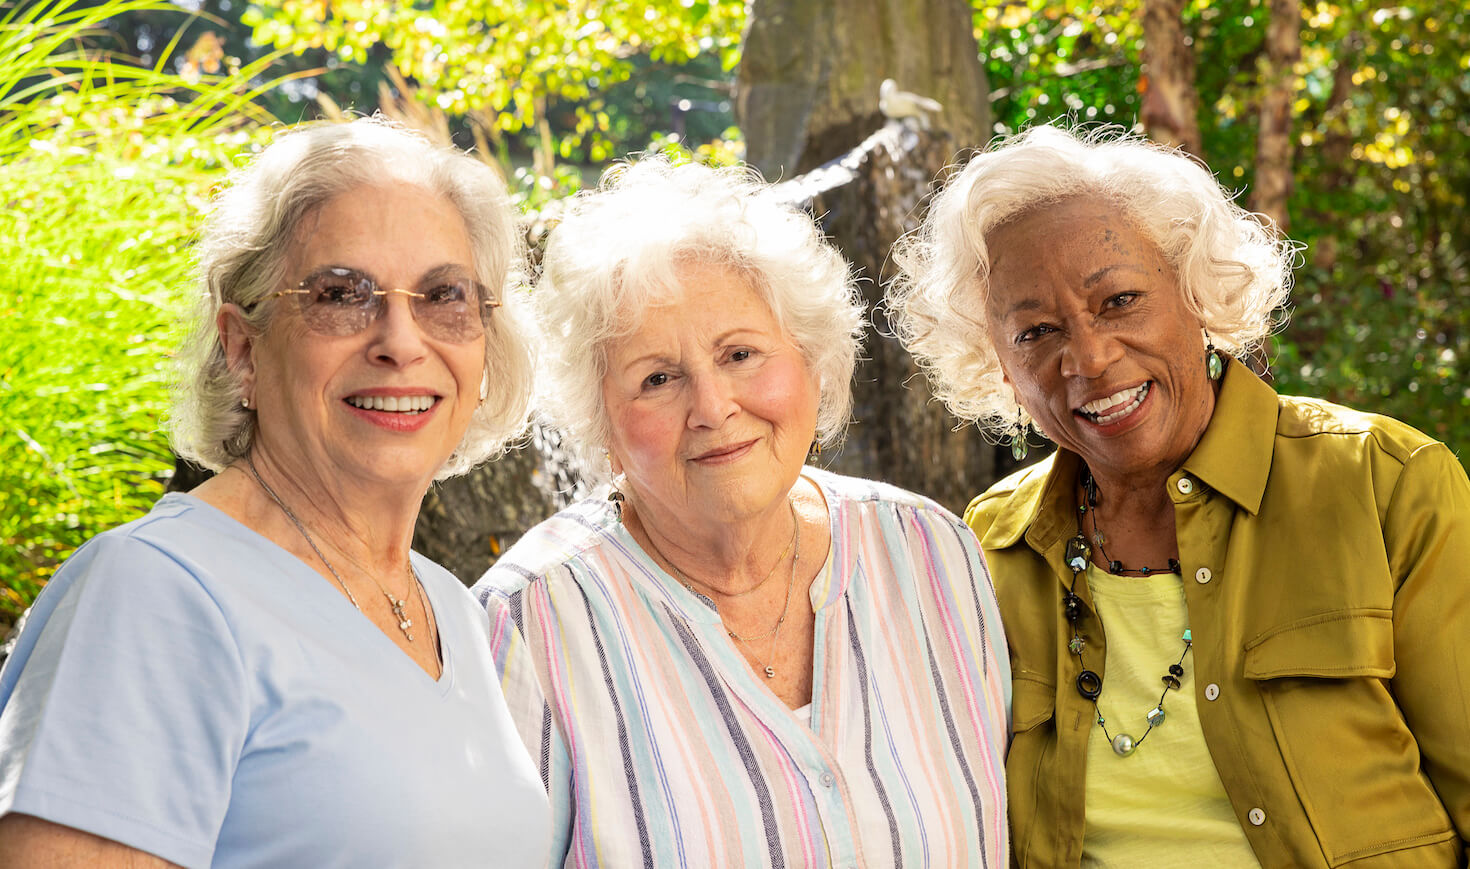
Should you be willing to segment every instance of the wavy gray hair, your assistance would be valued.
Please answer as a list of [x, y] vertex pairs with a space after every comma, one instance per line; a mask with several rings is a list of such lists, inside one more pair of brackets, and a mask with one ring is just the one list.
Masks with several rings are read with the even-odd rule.
[[864, 326], [863, 307], [848, 263], [823, 237], [808, 214], [775, 200], [754, 170], [716, 169], [696, 164], [675, 165], [657, 154], [606, 171], [599, 189], [576, 196], [549, 237], [542, 276], [531, 296], [544, 345], [556, 348], [544, 358], [538, 412], [563, 434], [586, 476], [597, 481], [609, 474], [604, 451], [610, 440], [610, 423], [601, 393], [609, 346], [637, 329], [648, 306], [680, 294], [677, 267], [691, 262], [733, 268], [759, 292], [820, 382], [820, 397], [815, 435], [824, 446], [841, 440], [851, 409], [851, 380]]
[[1278, 324], [1277, 313], [1290, 294], [1292, 267], [1300, 246], [1280, 236], [1269, 222], [1236, 206], [1207, 168], [1190, 156], [1110, 128], [1084, 133], [1050, 125], [1035, 127], [976, 155], [936, 196], [921, 227], [900, 241], [894, 255], [901, 271], [888, 288], [886, 302], [898, 336], [928, 376], [934, 390], [955, 416], [998, 435], [1016, 431], [1018, 402], [1003, 376], [983, 315], [989, 290], [990, 257], [985, 237], [1007, 221], [1048, 204], [1081, 195], [1096, 195], [1110, 201], [1156, 244], [1178, 272], [1186, 306], [1201, 319], [1218, 348], [1241, 356], [1258, 346]]
[[198, 248], [199, 297], [189, 321], [189, 332], [181, 349], [168, 428], [176, 453], [217, 472], [248, 452], [256, 431], [255, 415], [241, 408], [241, 379], [229, 368], [216, 326], [217, 313], [227, 302], [241, 306], [252, 329], [267, 330], [276, 307], [267, 297], [285, 281], [286, 259], [297, 228], [304, 218], [336, 196], [356, 188], [403, 181], [450, 201], [465, 222], [477, 279], [492, 290], [501, 289], [505, 304], [495, 310], [486, 329], [485, 352], [488, 392], [460, 444], [436, 475], [440, 479], [464, 472], [499, 453], [523, 430], [532, 387], [532, 360], [518, 294], [503, 291], [523, 270], [523, 243], [505, 185], [496, 171], [457, 149], [433, 144], [426, 137], [385, 119], [371, 116], [344, 123], [311, 123], [287, 132], [232, 177], [207, 219]]

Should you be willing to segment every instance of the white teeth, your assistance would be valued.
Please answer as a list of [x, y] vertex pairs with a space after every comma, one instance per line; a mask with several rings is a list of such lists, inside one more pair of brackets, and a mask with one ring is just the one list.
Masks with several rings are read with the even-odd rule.
[[428, 410], [433, 404], [435, 400], [432, 396], [426, 395], [396, 397], [392, 396], [349, 396], [346, 400], [352, 405], [362, 409], [390, 412], [411, 413], [419, 413]]
[[[1079, 410], [1099, 424], [1107, 424], [1123, 418], [1134, 411], [1142, 402], [1147, 395], [1150, 384], [1146, 382], [1137, 387], [1121, 390], [1105, 398], [1092, 401], [1083, 405]], [[1098, 416], [1101, 412], [1113, 408], [1118, 408], [1104, 416]]]

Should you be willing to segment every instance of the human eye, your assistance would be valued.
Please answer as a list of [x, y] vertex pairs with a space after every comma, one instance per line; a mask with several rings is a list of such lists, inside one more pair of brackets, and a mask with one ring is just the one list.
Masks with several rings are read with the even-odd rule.
[[371, 300], [375, 285], [371, 278], [354, 271], [343, 269], [332, 269], [316, 275], [303, 282], [303, 287], [307, 292], [306, 299], [310, 304], [337, 307], [353, 307], [362, 305]]
[[463, 305], [470, 301], [475, 295], [472, 285], [466, 279], [452, 279], [439, 282], [425, 291], [424, 297], [430, 304], [447, 306], [454, 305]]
[[1040, 324], [1030, 327], [1020, 332], [1015, 339], [1016, 343], [1025, 343], [1037, 340], [1042, 337], [1055, 331], [1054, 327], [1046, 324]]
[[1133, 304], [1138, 298], [1140, 294], [1136, 292], [1128, 291], [1109, 296], [1105, 303], [1105, 307], [1114, 309], [1127, 307]]
[[754, 349], [747, 347], [740, 347], [731, 350], [727, 355], [727, 359], [733, 363], [742, 363], [753, 360], [757, 354]]
[[663, 386], [670, 382], [671, 378], [669, 374], [661, 371], [657, 371], [650, 374], [643, 378], [641, 385], [646, 389], [655, 389]]

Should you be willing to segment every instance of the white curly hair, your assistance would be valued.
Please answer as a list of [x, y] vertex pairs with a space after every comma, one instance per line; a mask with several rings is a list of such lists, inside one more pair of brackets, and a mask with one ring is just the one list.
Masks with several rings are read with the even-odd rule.
[[601, 391], [610, 345], [637, 330], [647, 308], [681, 294], [678, 268], [690, 263], [730, 267], [760, 293], [821, 384], [815, 437], [825, 446], [841, 440], [851, 411], [851, 380], [864, 328], [863, 307], [849, 264], [823, 237], [809, 215], [774, 198], [754, 170], [673, 163], [659, 154], [607, 169], [597, 190], [583, 192], [570, 201], [559, 224], [552, 229], [532, 300], [543, 345], [554, 350], [544, 353], [537, 402], [539, 416], [559, 430], [589, 481], [605, 481], [610, 473], [605, 451], [610, 440], [610, 422]]
[[1240, 209], [1207, 168], [1190, 156], [1109, 127], [1086, 132], [1049, 124], [1032, 128], [974, 156], [937, 194], [921, 227], [901, 240], [893, 253], [900, 272], [888, 287], [885, 303], [899, 338], [927, 375], [935, 393], [956, 417], [996, 436], [1013, 434], [1030, 420], [1018, 416], [1018, 401], [1004, 379], [985, 321], [990, 265], [986, 236], [1008, 221], [1057, 201], [1090, 194], [1110, 201], [1156, 245], [1177, 271], [1187, 308], [1199, 317], [1218, 349], [1241, 356], [1253, 350], [1282, 322], [1299, 245], [1282, 237], [1268, 220]]
[[326, 122], [301, 125], [285, 133], [236, 173], [215, 201], [198, 246], [199, 298], [189, 319], [189, 332], [180, 350], [168, 427], [173, 448], [180, 456], [218, 472], [249, 451], [256, 431], [255, 414], [241, 407], [242, 381], [230, 368], [215, 324], [218, 311], [227, 302], [241, 306], [251, 327], [265, 332], [277, 307], [269, 298], [285, 279], [286, 259], [300, 221], [335, 197], [350, 190], [402, 181], [448, 200], [464, 220], [477, 279], [503, 299], [486, 326], [485, 367], [488, 391], [460, 444], [437, 473], [436, 480], [459, 474], [502, 452], [524, 429], [532, 388], [533, 364], [520, 294], [505, 291], [524, 274], [524, 244], [504, 182], [495, 170], [458, 149], [434, 144], [424, 136], [379, 116], [342, 123]]

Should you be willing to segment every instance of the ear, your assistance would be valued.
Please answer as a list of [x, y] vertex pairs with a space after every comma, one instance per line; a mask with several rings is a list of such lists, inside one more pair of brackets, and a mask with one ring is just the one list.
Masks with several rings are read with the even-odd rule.
[[249, 400], [254, 404], [253, 398], [255, 371], [253, 353], [258, 334], [247, 324], [244, 311], [233, 302], [222, 306], [216, 318], [217, 332], [225, 354], [227, 368], [241, 380], [241, 398]]

